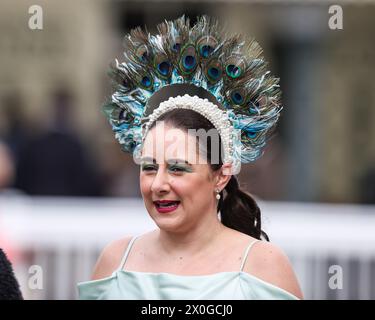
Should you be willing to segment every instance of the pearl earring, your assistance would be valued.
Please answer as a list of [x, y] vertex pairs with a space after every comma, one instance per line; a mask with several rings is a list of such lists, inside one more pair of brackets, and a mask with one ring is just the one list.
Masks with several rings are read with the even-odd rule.
[[216, 195], [216, 199], [219, 200], [220, 200], [220, 196], [221, 198], [220, 194], [220, 190], [218, 189], [216, 189], [217, 194]]

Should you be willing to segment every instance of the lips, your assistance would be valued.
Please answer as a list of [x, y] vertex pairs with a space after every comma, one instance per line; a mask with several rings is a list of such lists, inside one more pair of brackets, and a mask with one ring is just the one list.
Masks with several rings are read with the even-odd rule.
[[158, 201], [153, 201], [154, 204], [158, 207], [163, 207], [161, 208], [165, 207], [178, 205], [180, 202], [181, 201], [169, 200], [156, 200]]
[[180, 201], [170, 200], [160, 200], [152, 202], [154, 203], [156, 208], [159, 213], [168, 213], [173, 211], [177, 209], [179, 205]]

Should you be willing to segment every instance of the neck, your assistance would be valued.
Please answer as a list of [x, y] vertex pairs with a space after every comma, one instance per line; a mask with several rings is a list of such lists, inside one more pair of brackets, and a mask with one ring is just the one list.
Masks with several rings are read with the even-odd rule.
[[164, 230], [159, 230], [157, 237], [162, 249], [168, 254], [192, 255], [207, 250], [222, 234], [226, 228], [220, 221], [215, 212], [215, 215], [210, 215], [212, 218], [204, 222], [200, 221], [198, 225], [181, 232], [172, 232]]

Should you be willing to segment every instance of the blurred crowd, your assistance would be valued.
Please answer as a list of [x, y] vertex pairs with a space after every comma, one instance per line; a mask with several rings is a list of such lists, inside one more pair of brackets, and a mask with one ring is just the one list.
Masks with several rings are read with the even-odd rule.
[[[116, 172], [111, 165], [98, 163], [98, 154], [93, 154], [85, 144], [76, 127], [74, 119], [75, 112], [74, 99], [70, 93], [62, 89], [52, 95], [49, 120], [46, 125], [37, 127], [27, 121], [23, 115], [22, 101], [15, 95], [7, 97], [2, 104], [3, 115], [7, 124], [6, 129], [0, 136], [0, 189], [3, 194], [24, 194], [34, 196], [80, 196], [84, 197], [113, 196], [137, 196], [137, 178], [134, 170], [128, 172], [124, 175], [129, 157], [124, 156], [122, 160], [122, 168]], [[134, 183], [128, 184], [132, 178]], [[126, 186], [129, 190], [123, 190]], [[102, 161], [107, 162], [108, 158]]]

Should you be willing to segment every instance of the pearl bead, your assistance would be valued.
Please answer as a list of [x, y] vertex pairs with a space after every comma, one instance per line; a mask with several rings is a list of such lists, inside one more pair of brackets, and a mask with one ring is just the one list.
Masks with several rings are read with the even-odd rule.
[[[228, 116], [228, 112], [220, 109], [206, 98], [202, 99], [196, 96], [191, 97], [187, 93], [183, 97], [179, 96], [175, 97], [169, 97], [169, 99], [161, 103], [158, 108], [153, 111], [149, 118], [149, 122], [150, 124], [159, 118], [163, 114], [168, 111], [178, 108], [189, 109], [198, 112], [212, 123], [222, 137], [224, 148], [224, 158], [227, 159], [231, 155], [233, 151], [231, 147], [232, 141], [231, 132], [233, 128], [230, 120]], [[144, 137], [146, 135], [149, 129], [149, 125], [146, 126]]]

